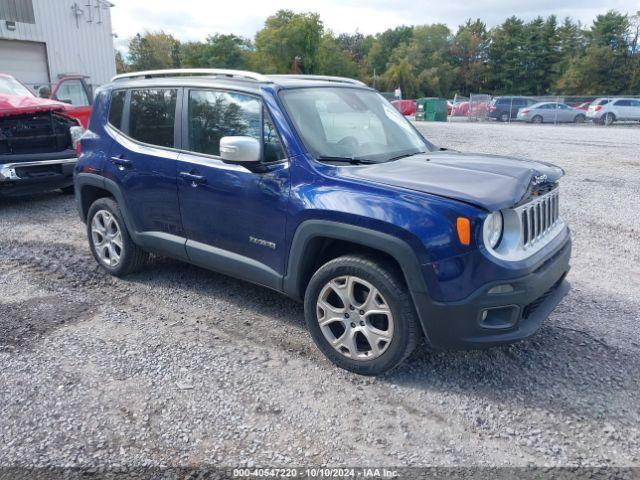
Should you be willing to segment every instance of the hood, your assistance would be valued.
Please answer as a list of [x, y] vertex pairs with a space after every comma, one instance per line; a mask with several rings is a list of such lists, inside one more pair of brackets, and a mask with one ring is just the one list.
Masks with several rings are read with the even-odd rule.
[[463, 201], [493, 211], [514, 206], [527, 195], [532, 185], [554, 182], [564, 175], [564, 171], [559, 167], [542, 162], [505, 157], [444, 151], [438, 151], [418, 155], [386, 163], [340, 168], [343, 177], [365, 180], [437, 195]]
[[67, 110], [69, 107], [68, 105], [57, 101], [35, 97], [30, 97], [10, 95], [0, 95], [0, 116], [9, 116], [25, 114], [29, 114], [52, 110], [61, 111]]

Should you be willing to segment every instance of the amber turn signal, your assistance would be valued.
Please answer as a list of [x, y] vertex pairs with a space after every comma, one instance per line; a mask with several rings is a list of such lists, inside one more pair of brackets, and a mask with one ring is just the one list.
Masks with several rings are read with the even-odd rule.
[[462, 245], [470, 245], [471, 241], [471, 228], [469, 219], [464, 217], [458, 217], [456, 223], [458, 236], [459, 240]]

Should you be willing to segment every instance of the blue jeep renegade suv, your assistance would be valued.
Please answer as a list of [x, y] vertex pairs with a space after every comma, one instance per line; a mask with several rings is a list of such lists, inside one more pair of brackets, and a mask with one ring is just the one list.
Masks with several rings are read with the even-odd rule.
[[76, 199], [81, 217], [86, 224], [91, 251], [102, 268], [119, 277], [142, 267], [152, 251], [268, 287], [304, 302], [307, 326], [318, 348], [337, 366], [362, 374], [379, 374], [403, 362], [422, 338], [429, 349], [473, 348], [517, 341], [533, 334], [566, 293], [571, 245], [569, 229], [560, 216], [558, 182], [564, 171], [550, 164], [502, 157], [460, 153], [436, 148], [375, 91], [354, 80], [332, 77], [271, 75], [225, 70], [150, 71], [119, 76], [98, 92], [75, 172]]

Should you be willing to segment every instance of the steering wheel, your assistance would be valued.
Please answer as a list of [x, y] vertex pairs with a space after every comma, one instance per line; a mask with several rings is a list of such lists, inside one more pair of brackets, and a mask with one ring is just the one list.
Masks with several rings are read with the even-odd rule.
[[359, 142], [358, 141], [355, 137], [351, 136], [346, 136], [336, 143], [339, 144], [337, 145], [356, 148], [360, 146]]

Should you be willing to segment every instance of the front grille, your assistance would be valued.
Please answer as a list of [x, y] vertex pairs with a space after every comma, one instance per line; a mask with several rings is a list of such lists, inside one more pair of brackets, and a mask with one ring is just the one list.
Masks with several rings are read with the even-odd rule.
[[559, 219], [559, 189], [553, 191], [533, 200], [517, 209], [520, 220], [522, 240], [523, 246], [526, 248], [534, 244], [546, 233], [553, 229]]
[[16, 155], [50, 153], [62, 152], [73, 147], [70, 133], [70, 127], [76, 125], [73, 120], [53, 112], [43, 112], [35, 114], [0, 117], [0, 155]]

